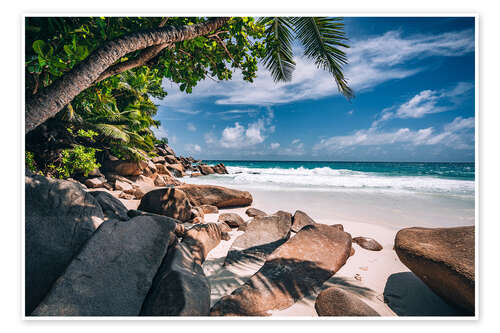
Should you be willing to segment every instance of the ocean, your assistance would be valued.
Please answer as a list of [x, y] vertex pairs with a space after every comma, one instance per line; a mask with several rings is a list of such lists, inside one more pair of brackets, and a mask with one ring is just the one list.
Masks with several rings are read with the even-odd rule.
[[210, 166], [222, 162], [228, 170], [229, 175], [212, 175], [194, 178], [186, 177], [183, 180], [189, 183], [212, 184], [247, 190], [254, 195], [254, 202], [271, 209], [270, 200], [279, 200], [288, 210], [309, 208], [322, 218], [332, 218], [369, 223], [386, 224], [390, 226], [449, 226], [474, 224], [475, 190], [475, 163], [419, 163], [387, 162], [358, 162], [264, 161], [214, 161], [205, 161]]

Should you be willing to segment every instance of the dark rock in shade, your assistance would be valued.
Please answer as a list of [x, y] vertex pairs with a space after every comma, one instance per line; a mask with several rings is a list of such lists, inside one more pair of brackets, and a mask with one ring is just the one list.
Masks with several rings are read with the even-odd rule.
[[315, 303], [315, 307], [316, 311], [319, 316], [380, 316], [376, 311], [354, 294], [338, 287], [330, 287], [330, 288], [323, 290], [318, 296]]
[[254, 263], [263, 262], [270, 253], [289, 239], [290, 235], [291, 220], [285, 216], [271, 215], [269, 216], [260, 216], [255, 218], [247, 224], [245, 233], [241, 235], [233, 242], [224, 262], [224, 266], [237, 265], [243, 265], [246, 263]]
[[138, 210], [140, 210], [156, 214], [168, 216], [181, 221], [187, 221], [191, 219], [192, 215], [192, 207], [185, 193], [179, 189], [173, 188], [161, 188], [150, 191], [143, 196], [139, 205]]
[[474, 314], [475, 310], [475, 237], [474, 226], [467, 227], [441, 228], [406, 228], [399, 231], [395, 239], [395, 249], [398, 256], [403, 263], [435, 292], [449, 302]]
[[73, 260], [64, 273], [56, 282], [47, 296], [34, 311], [32, 315], [41, 316], [135, 316], [139, 315], [142, 304], [151, 286], [155, 275], [167, 252], [168, 247], [172, 242], [173, 233], [177, 223], [167, 223], [163, 220], [150, 216], [140, 216], [127, 221], [108, 221], [102, 224], [92, 237]]
[[382, 245], [375, 240], [376, 239], [365, 237], [356, 237], [352, 239], [353, 243], [357, 244], [361, 247], [367, 250], [376, 251], [380, 251], [383, 249]]
[[290, 307], [298, 300], [317, 291], [321, 285], [338, 271], [345, 263], [349, 256], [351, 245], [351, 238], [349, 234], [327, 225], [316, 224], [304, 227], [292, 238], [279, 247], [267, 257], [265, 264], [242, 286], [234, 291], [231, 295], [222, 297], [211, 310], [211, 316], [260, 316], [267, 315], [269, 310], [280, 310]]
[[256, 208], [250, 207], [252, 208], [248, 208], [245, 212], [247, 216], [252, 217], [261, 216], [265, 216], [268, 214]]
[[101, 207], [103, 211], [104, 217], [105, 220], [116, 219], [124, 221], [129, 220], [129, 218], [127, 214], [128, 210], [121, 201], [109, 193], [104, 191], [94, 191], [90, 192], [98, 202]]
[[154, 280], [153, 285], [142, 307], [141, 315], [146, 316], [208, 316], [210, 309], [210, 285], [201, 266], [209, 252], [224, 238], [223, 225], [212, 223], [201, 225], [197, 225], [186, 231], [182, 242], [176, 245], [174, 249], [170, 251], [161, 266]]
[[238, 228], [243, 225], [245, 225], [245, 221], [238, 214], [234, 213], [224, 213], [219, 215], [218, 220], [220, 222], [224, 222], [229, 226], [233, 228]]
[[216, 206], [210, 205], [202, 205], [200, 206], [199, 206], [203, 211], [206, 214], [215, 214], [219, 212], [218, 208]]
[[42, 176], [33, 175], [25, 177], [25, 314], [29, 315], [41, 301], [56, 280], [64, 271], [72, 259], [78, 252], [83, 244], [87, 241], [102, 222], [104, 217], [101, 207], [92, 195], [84, 190], [79, 183], [61, 180], [49, 179]]
[[297, 210], [294, 215], [292, 221], [292, 226], [291, 230], [294, 232], [297, 232], [305, 226], [308, 225], [312, 225], [316, 223], [316, 222], [305, 213], [303, 211]]
[[211, 205], [221, 208], [225, 208], [247, 206], [251, 204], [253, 199], [250, 193], [246, 191], [241, 191], [213, 185], [203, 185], [185, 184], [175, 187], [186, 193], [192, 206]]

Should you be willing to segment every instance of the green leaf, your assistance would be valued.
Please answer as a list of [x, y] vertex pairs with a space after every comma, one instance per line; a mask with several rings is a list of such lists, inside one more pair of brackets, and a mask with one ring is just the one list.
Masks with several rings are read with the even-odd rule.
[[43, 57], [43, 51], [41, 50], [45, 47], [46, 43], [44, 41], [40, 40], [35, 40], [32, 45], [33, 49], [38, 55], [42, 55]]
[[266, 17], [259, 20], [260, 23], [266, 25], [265, 35], [266, 35], [267, 46], [265, 50], [263, 62], [266, 68], [270, 71], [272, 76], [275, 81], [291, 81], [293, 72], [295, 68], [295, 64], [292, 51], [291, 43], [293, 36], [293, 19], [288, 17]]
[[354, 94], [343, 74], [343, 65], [347, 64], [347, 57], [345, 53], [341, 48], [346, 48], [350, 47], [344, 43], [347, 39], [343, 27], [342, 18], [322, 17], [296, 17], [294, 21], [297, 33], [297, 37], [301, 42], [304, 48], [304, 55], [315, 62], [316, 66], [331, 73], [335, 81], [340, 92], [349, 99], [353, 97]]

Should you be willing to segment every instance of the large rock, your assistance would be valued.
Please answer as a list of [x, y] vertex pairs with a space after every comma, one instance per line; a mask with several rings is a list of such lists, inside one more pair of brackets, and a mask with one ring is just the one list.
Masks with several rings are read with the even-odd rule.
[[139, 205], [138, 209], [147, 212], [168, 216], [181, 221], [187, 221], [191, 219], [192, 215], [191, 211], [192, 207], [185, 193], [181, 190], [174, 188], [162, 188], [150, 191], [143, 196]]
[[215, 172], [213, 168], [211, 166], [202, 164], [198, 166], [198, 169], [202, 175], [207, 175], [214, 174]]
[[103, 223], [68, 267], [63, 275], [57, 280], [49, 294], [35, 310], [32, 315], [43, 316], [139, 316], [142, 304], [151, 286], [155, 275], [167, 252], [168, 247], [171, 242], [176, 223], [149, 216], [140, 216], [127, 221], [110, 221]]
[[475, 239], [474, 226], [468, 227], [442, 228], [408, 228], [400, 230], [396, 235], [395, 244], [396, 252], [401, 261], [436, 293], [452, 304], [464, 309], [473, 314], [475, 310]]
[[351, 239], [350, 235], [333, 226], [317, 224], [304, 227], [292, 238], [282, 245], [269, 255], [261, 269], [255, 274], [242, 286], [234, 291], [231, 295], [222, 297], [214, 306], [211, 311], [212, 316], [237, 316], [268, 315], [270, 310], [280, 310], [290, 307], [298, 300], [317, 291], [323, 283], [336, 273], [345, 263], [348, 259], [351, 247]]
[[105, 171], [114, 173], [118, 174], [122, 176], [133, 176], [140, 175], [144, 172], [142, 170], [147, 166], [147, 162], [143, 161], [137, 161], [139, 162], [134, 161], [116, 160], [106, 160], [103, 164], [102, 169]]
[[241, 226], [245, 225], [245, 222], [241, 216], [235, 213], [224, 213], [219, 215], [218, 220], [220, 222], [224, 222], [230, 227], [234, 228], [238, 228]]
[[246, 191], [241, 191], [213, 185], [203, 185], [186, 184], [176, 187], [185, 192], [193, 206], [209, 205], [217, 206], [219, 209], [222, 208], [238, 207], [251, 205], [253, 199], [250, 193]]
[[183, 177], [184, 175], [184, 168], [181, 163], [180, 165], [179, 163], [177, 164], [166, 164], [167, 169], [176, 177]]
[[125, 221], [130, 220], [127, 214], [128, 210], [121, 201], [109, 193], [104, 191], [93, 191], [89, 193], [91, 193], [97, 201], [101, 207], [103, 211], [104, 217], [105, 220], [109, 220], [114, 219]]
[[270, 215], [256, 217], [247, 225], [245, 233], [241, 235], [233, 242], [224, 262], [224, 266], [237, 265], [243, 265], [246, 263], [256, 263], [263, 262], [269, 254], [273, 252], [278, 247], [288, 240], [290, 234], [291, 220], [284, 216]]
[[165, 157], [161, 156], [156, 156], [158, 157], [153, 157], [151, 161], [156, 164], [165, 164]]
[[202, 225], [196, 225], [184, 233], [183, 241], [172, 250], [162, 264], [156, 276], [152, 287], [143, 305], [141, 315], [150, 316], [208, 316], [210, 309], [210, 285], [201, 266], [209, 252], [220, 243], [224, 233], [221, 229], [221, 225], [211, 223]]
[[212, 167], [212, 170], [215, 172], [213, 173], [224, 174], [228, 174], [228, 172], [226, 168], [223, 163], [220, 163]]
[[165, 161], [169, 164], [178, 164], [179, 162], [177, 158], [172, 154], [173, 155], [167, 155], [164, 157]]
[[155, 164], [158, 173], [163, 175], [167, 175], [171, 177], [172, 177], [172, 173], [170, 172], [165, 164]]
[[29, 315], [50, 289], [55, 280], [62, 274], [70, 262], [73, 256], [77, 254], [81, 247], [91, 236], [104, 219], [103, 211], [95, 198], [78, 183], [68, 181], [51, 179], [36, 175], [25, 177], [25, 314]]
[[319, 316], [380, 316], [376, 311], [354, 294], [339, 287], [330, 287], [330, 288], [323, 290], [318, 296], [315, 303], [315, 310]]
[[297, 210], [294, 215], [292, 221], [292, 228], [291, 228], [293, 232], [297, 232], [307, 225], [314, 225], [316, 222], [305, 213], [303, 211]]

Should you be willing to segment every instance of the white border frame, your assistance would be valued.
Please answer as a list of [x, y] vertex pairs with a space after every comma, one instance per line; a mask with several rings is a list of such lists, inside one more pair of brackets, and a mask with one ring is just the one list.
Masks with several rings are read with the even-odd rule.
[[[21, 222], [20, 226], [21, 244], [20, 259], [21, 263], [20, 308], [21, 319], [25, 321], [115, 321], [119, 320], [130, 321], [205, 321], [231, 321], [235, 320], [266, 321], [368, 321], [421, 321], [479, 321], [480, 307], [479, 296], [480, 290], [479, 271], [479, 181], [478, 172], [480, 164], [479, 121], [479, 14], [475, 12], [439, 12], [427, 13], [420, 11], [415, 13], [401, 12], [376, 12], [370, 13], [317, 11], [291, 11], [287, 12], [279, 11], [234, 11], [206, 10], [202, 12], [179, 11], [177, 10], [169, 11], [167, 15], [162, 15], [157, 12], [126, 11], [119, 13], [107, 10], [74, 12], [64, 11], [39, 11], [25, 12], [20, 15], [20, 42], [21, 62], [19, 62], [20, 88], [20, 125], [21, 129], [20, 152], [20, 162], [22, 175], [20, 179], [21, 209]], [[475, 117], [475, 267], [475, 315], [454, 317], [446, 316], [419, 316], [403, 317], [393, 316], [371, 317], [321, 317], [301, 316], [271, 317], [190, 317], [175, 316], [171, 317], [111, 316], [89, 316], [67, 317], [63, 316], [43, 317], [26, 316], [24, 312], [25, 306], [25, 191], [24, 185], [25, 165], [25, 139], [24, 135], [25, 127], [25, 78], [24, 74], [25, 54], [25, 17], [71, 16], [75, 17], [98, 16], [116, 17], [121, 16], [146, 16], [150, 17], [171, 16], [252, 16], [325, 16], [326, 12], [332, 16], [353, 17], [474, 17], [475, 21]]]

